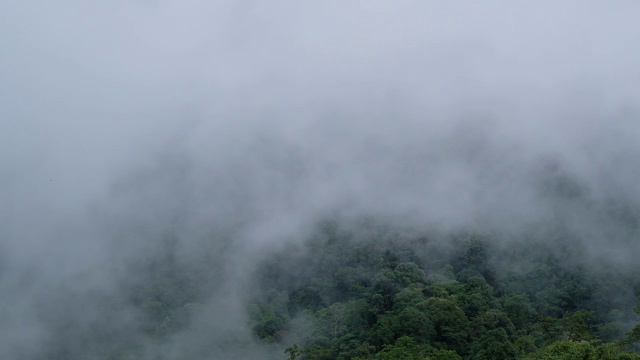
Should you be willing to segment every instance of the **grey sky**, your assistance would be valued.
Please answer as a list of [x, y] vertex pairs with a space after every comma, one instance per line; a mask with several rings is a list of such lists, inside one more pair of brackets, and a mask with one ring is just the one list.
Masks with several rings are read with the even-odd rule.
[[[37, 291], [41, 283], [67, 282], [77, 274], [109, 266], [114, 258], [134, 259], [153, 248], [155, 237], [172, 225], [180, 229], [181, 251], [194, 251], [215, 226], [238, 225], [243, 229], [235, 268], [252, 261], [256, 249], [274, 245], [321, 217], [341, 210], [346, 215], [369, 214], [400, 217], [448, 229], [478, 225], [510, 229], [554, 217], [550, 210], [565, 206], [576, 229], [594, 223], [597, 214], [572, 210], [580, 206], [541, 197], [539, 171], [553, 163], [586, 190], [585, 198], [598, 204], [612, 198], [640, 205], [640, 126], [637, 101], [640, 97], [640, 3], [633, 1], [462, 1], [457, 3], [432, 1], [93, 1], [6, 1], [0, 5], [0, 265], [0, 288], [16, 296], [0, 299], [0, 322], [14, 326], [7, 342], [16, 354], [47, 339], [34, 308], [47, 291]], [[610, 230], [599, 222], [585, 235], [598, 253]], [[78, 287], [107, 287], [118, 274], [93, 275]], [[31, 286], [20, 285], [21, 275], [32, 268], [39, 269]], [[637, 254], [638, 247], [619, 249], [607, 249], [616, 256]]]

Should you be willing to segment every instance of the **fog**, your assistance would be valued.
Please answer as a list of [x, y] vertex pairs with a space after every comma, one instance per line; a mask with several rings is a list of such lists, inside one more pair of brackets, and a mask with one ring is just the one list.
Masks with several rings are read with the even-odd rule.
[[[605, 209], [613, 202], [632, 212], [640, 208], [640, 125], [638, 118], [640, 91], [640, 4], [634, 1], [441, 2], [431, 1], [177, 1], [23, 2], [8, 0], [0, 6], [0, 328], [0, 356], [4, 359], [39, 359], [56, 336], [56, 323], [74, 324], [69, 334], [82, 333], [99, 312], [93, 297], [117, 298], [121, 283], [137, 281], [131, 265], [153, 256], [167, 236], [172, 237], [175, 255], [187, 262], [204, 251], [214, 264], [209, 301], [191, 329], [174, 337], [165, 348], [142, 351], [151, 358], [259, 358], [268, 350], [257, 344], [207, 354], [202, 343], [223, 343], [223, 336], [236, 336], [251, 344], [249, 330], [244, 328], [243, 295], [253, 267], [268, 251], [305, 236], [313, 224], [327, 217], [375, 216], [447, 231], [475, 227], [513, 234], [531, 225], [559, 222], [580, 236], [590, 255], [625, 266], [640, 255], [636, 232], [618, 228]], [[111, 317], [115, 328], [129, 329], [137, 315], [120, 311]], [[570, 190], [544, 187], [560, 179], [569, 184]]]

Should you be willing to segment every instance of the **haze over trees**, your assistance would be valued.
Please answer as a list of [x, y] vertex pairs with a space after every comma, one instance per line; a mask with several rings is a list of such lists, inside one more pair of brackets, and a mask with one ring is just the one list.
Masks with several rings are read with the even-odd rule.
[[393, 1], [93, 1], [66, 0], [40, 3], [9, 1], [0, 5], [0, 359], [103, 360], [245, 359], [249, 360], [640, 359], [640, 107], [640, 21], [640, 4], [633, 1], [538, 1], [525, 4], [495, 0], [479, 2]]

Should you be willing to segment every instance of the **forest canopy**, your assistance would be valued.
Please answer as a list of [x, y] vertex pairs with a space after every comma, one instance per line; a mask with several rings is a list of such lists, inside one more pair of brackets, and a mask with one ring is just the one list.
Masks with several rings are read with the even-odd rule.
[[[640, 321], [638, 302], [640, 291], [640, 265], [613, 267], [571, 246], [571, 236], [548, 239], [532, 233], [515, 238], [484, 232], [431, 233], [369, 219], [355, 222], [322, 221], [305, 241], [291, 241], [276, 249], [271, 249], [255, 267], [247, 285], [249, 291], [240, 305], [246, 315], [244, 323], [225, 325], [225, 329], [250, 329], [253, 345], [233, 330], [215, 344], [229, 350], [252, 346], [267, 359], [351, 360], [436, 359], [639, 359]], [[79, 358], [88, 351], [109, 355], [109, 359], [130, 359], [141, 355], [145, 347], [160, 347], [181, 336], [194, 336], [193, 328], [207, 311], [204, 304], [211, 295], [213, 265], [200, 262], [184, 263], [177, 260], [171, 238], [167, 238], [165, 250], [135, 267], [141, 281], [125, 285], [120, 291], [125, 297], [104, 302], [105, 316], [132, 305], [142, 317], [131, 335], [105, 326], [109, 321], [97, 319], [91, 332], [81, 334], [82, 348], [76, 343], [52, 342], [48, 359]], [[212, 322], [198, 327], [202, 337], [212, 330]], [[198, 351], [214, 351], [205, 346]], [[208, 321], [227, 321], [221, 318]]]

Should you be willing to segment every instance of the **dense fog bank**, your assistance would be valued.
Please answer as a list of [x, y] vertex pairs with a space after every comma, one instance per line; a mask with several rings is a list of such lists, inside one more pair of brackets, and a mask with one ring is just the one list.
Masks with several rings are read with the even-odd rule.
[[[255, 338], [247, 305], [252, 301], [263, 266], [281, 253], [302, 251], [326, 220], [354, 227], [364, 243], [379, 235], [359, 223], [386, 224], [413, 239], [429, 235], [445, 256], [451, 239], [462, 233], [487, 234], [501, 249], [519, 249], [531, 242], [549, 245], [550, 252], [574, 251], [567, 261], [600, 275], [613, 270], [632, 275], [640, 252], [638, 238], [640, 207], [640, 126], [637, 100], [640, 96], [640, 27], [636, 20], [640, 5], [629, 1], [606, 4], [594, 1], [539, 2], [524, 5], [492, 0], [481, 4], [398, 1], [331, 1], [315, 4], [278, 1], [269, 4], [252, 1], [120, 1], [89, 4], [70, 0], [54, 3], [7, 3], [0, 7], [0, 205], [0, 334], [0, 357], [9, 359], [62, 358], [265, 358], [267, 352], [284, 359], [282, 346]], [[150, 313], [177, 322], [162, 329], [147, 321]], [[624, 295], [625, 313], [632, 314], [634, 292]], [[165, 317], [152, 306], [183, 310]], [[161, 341], [148, 335], [163, 330]]]

